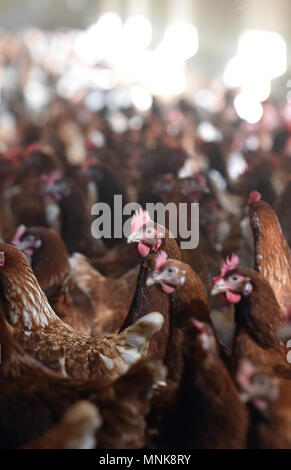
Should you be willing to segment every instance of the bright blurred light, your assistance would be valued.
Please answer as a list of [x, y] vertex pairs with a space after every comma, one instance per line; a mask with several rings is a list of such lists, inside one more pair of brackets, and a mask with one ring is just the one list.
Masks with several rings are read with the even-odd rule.
[[50, 53], [53, 58], [54, 62], [59, 62], [63, 67], [67, 60], [69, 56], [71, 49], [71, 39], [69, 35], [58, 32], [54, 34], [51, 38], [50, 43]]
[[37, 29], [33, 29], [28, 31], [25, 35], [24, 40], [29, 50], [29, 52], [32, 58], [33, 62], [37, 63], [42, 61], [44, 57], [46, 57], [49, 51], [49, 44], [46, 35], [41, 31]]
[[117, 81], [115, 76], [114, 71], [108, 68], [95, 67], [95, 68], [91, 70], [90, 79], [90, 83], [93, 88], [98, 87], [96, 88], [101, 88], [105, 90], [110, 90], [117, 86]]
[[148, 47], [151, 42], [152, 38], [152, 27], [150, 21], [145, 17], [141, 15], [134, 15], [129, 18], [125, 24], [123, 30], [123, 39], [125, 48], [138, 49], [144, 49]]
[[145, 50], [134, 50], [132, 49], [128, 50], [122, 49], [114, 58], [112, 65], [116, 71], [120, 82], [123, 83], [142, 83], [143, 79], [144, 79], [148, 72], [148, 66], [150, 65], [149, 56], [154, 54], [153, 51]]
[[88, 31], [84, 31], [77, 33], [74, 43], [74, 49], [79, 57], [86, 65], [90, 66], [95, 64], [99, 62], [102, 58], [101, 52], [96, 45], [91, 35]]
[[268, 78], [260, 77], [253, 77], [252, 79], [246, 80], [246, 81], [243, 85], [242, 89], [242, 93], [247, 95], [252, 99], [256, 101], [262, 102], [268, 99], [270, 95], [271, 91], [271, 83], [269, 79]]
[[220, 110], [221, 106], [221, 100], [217, 97], [215, 93], [208, 89], [200, 89], [195, 93], [194, 102], [199, 106], [205, 109], [210, 112], [215, 112]]
[[280, 76], [286, 72], [287, 64], [287, 50], [285, 41], [279, 33], [270, 31], [251, 30], [253, 31], [246, 31], [240, 38], [238, 48], [238, 56], [247, 64], [263, 74], [270, 79]]
[[109, 115], [107, 119], [113, 131], [117, 133], [123, 133], [127, 131], [129, 123], [128, 120], [124, 114], [120, 112], [114, 112]]
[[263, 108], [260, 102], [254, 100], [249, 96], [243, 93], [239, 93], [236, 97], [234, 101], [234, 106], [237, 113], [240, 118], [246, 120], [248, 123], [253, 124], [259, 122], [263, 115]]
[[121, 32], [122, 28], [122, 21], [120, 17], [115, 13], [110, 12], [105, 14], [100, 17], [96, 24], [94, 24], [91, 28], [95, 29], [98, 33], [101, 36], [110, 38], [118, 33]]
[[271, 88], [271, 80], [269, 76], [265, 74], [263, 70], [257, 68], [249, 63], [246, 58], [243, 58], [239, 56], [236, 56], [229, 61], [224, 71], [223, 79], [226, 86], [233, 89], [240, 87], [243, 87], [243, 91], [250, 95], [255, 99], [261, 102], [266, 100], [270, 96]]
[[103, 59], [109, 59], [116, 54], [121, 44], [122, 34], [122, 20], [117, 14], [109, 12], [101, 16], [97, 22], [93, 24], [85, 31], [80, 33], [77, 37], [75, 44], [75, 50], [84, 62], [89, 65], [93, 65], [99, 62]]
[[218, 142], [222, 141], [222, 135], [220, 131], [216, 128], [215, 128], [211, 122], [207, 121], [202, 121], [197, 128], [197, 134], [206, 142]]
[[146, 111], [150, 109], [152, 105], [153, 101], [153, 99], [150, 93], [144, 88], [140, 86], [137, 85], [132, 87], [131, 92], [131, 98], [134, 105], [138, 110], [142, 111]]
[[130, 88], [129, 86], [125, 86], [123, 87], [119, 87], [115, 88], [109, 92], [106, 96], [106, 104], [108, 108], [112, 111], [117, 111], [121, 109], [126, 109], [132, 107], [132, 101], [131, 97]]
[[90, 87], [92, 84], [90, 81], [91, 73], [91, 69], [86, 68], [81, 66], [77, 67], [71, 67], [66, 70], [66, 72], [61, 75], [57, 83], [56, 89], [58, 94], [64, 98], [67, 99], [73, 98], [80, 90]]
[[155, 52], [152, 57], [152, 61], [149, 65], [149, 69], [144, 80], [145, 86], [155, 95], [161, 96], [178, 95], [184, 92], [186, 85], [186, 81], [185, 62], [181, 59], [174, 56], [171, 50], [162, 42], [157, 47]]
[[143, 116], [138, 115], [131, 117], [129, 120], [129, 125], [130, 129], [135, 130], [141, 130], [144, 124], [144, 121], [142, 117]]
[[104, 135], [99, 131], [98, 130], [94, 130], [90, 132], [89, 132], [88, 136], [89, 140], [93, 143], [95, 147], [99, 148], [104, 147], [105, 143], [106, 143]]
[[184, 60], [186, 60], [192, 57], [197, 53], [199, 46], [199, 38], [197, 29], [191, 24], [186, 22], [177, 22], [169, 26], [166, 31], [163, 40], [164, 46], [170, 50], [172, 54], [177, 56]]
[[258, 136], [256, 134], [252, 134], [248, 136], [247, 136], [244, 143], [245, 144], [245, 148], [250, 151], [256, 151], [259, 149], [260, 143]]
[[84, 101], [86, 106], [90, 111], [97, 112], [102, 110], [105, 106], [105, 99], [104, 92], [103, 92], [99, 90], [93, 90], [86, 96]]
[[45, 107], [49, 102], [51, 98], [51, 94], [49, 88], [44, 85], [40, 82], [31, 80], [24, 89], [24, 95], [27, 106], [33, 110], [38, 111]]
[[3, 140], [5, 135], [5, 140], [8, 140], [12, 138], [15, 138], [16, 130], [16, 120], [14, 116], [9, 112], [4, 110], [2, 110], [0, 114], [0, 134]]
[[241, 86], [246, 76], [247, 71], [246, 66], [246, 64], [237, 56], [236, 56], [230, 60], [227, 65], [224, 71], [223, 80], [225, 85], [229, 88], [237, 88]]
[[224, 71], [223, 80], [225, 85], [229, 88], [241, 88], [241, 92], [235, 99], [234, 104], [237, 114], [243, 119], [251, 123], [257, 123], [262, 117], [263, 113], [263, 109], [260, 103], [268, 99], [271, 92], [271, 80], [285, 73], [287, 66], [287, 54], [286, 43], [280, 34], [270, 31], [264, 31], [254, 30], [243, 33], [239, 40], [237, 55], [229, 61]]
[[250, 123], [255, 123], [259, 121], [263, 114], [263, 109], [260, 103], [268, 99], [271, 92], [271, 80], [285, 73], [287, 66], [287, 51], [286, 44], [281, 35], [275, 32], [269, 31], [251, 30], [242, 34], [239, 40], [237, 55], [229, 61], [224, 71], [223, 80], [225, 85], [230, 88], [241, 88], [241, 92], [235, 99], [234, 105], [238, 115]]
[[230, 178], [235, 181], [236, 180], [247, 170], [248, 166], [243, 154], [242, 154], [238, 152], [233, 152], [229, 155], [228, 162], [228, 170]]

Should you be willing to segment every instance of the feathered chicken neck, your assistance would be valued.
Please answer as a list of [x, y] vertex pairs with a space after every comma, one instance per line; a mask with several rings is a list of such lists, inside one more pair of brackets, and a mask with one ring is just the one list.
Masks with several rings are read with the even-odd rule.
[[[162, 328], [153, 338], [150, 345], [150, 353], [153, 358], [164, 358], [169, 337], [170, 331], [170, 300], [168, 295], [160, 290], [159, 286], [154, 285], [149, 288], [146, 283], [149, 273], [154, 269], [156, 253], [151, 253], [147, 258], [142, 260], [140, 267], [135, 294], [128, 314], [125, 321], [121, 327], [121, 331], [128, 327], [148, 313], [153, 309], [158, 311], [163, 315], [164, 321]], [[176, 243], [175, 239], [169, 238], [169, 234], [166, 229], [166, 237], [162, 239], [161, 249], [163, 249], [171, 258], [180, 260], [180, 251]]]
[[27, 229], [26, 233], [38, 236], [42, 242], [40, 248], [35, 251], [32, 260], [31, 265], [41, 287], [45, 291], [50, 290], [62, 283], [70, 270], [68, 254], [65, 245], [60, 237], [57, 233], [50, 229], [41, 227]]
[[279, 349], [280, 345], [276, 335], [278, 329], [284, 320], [284, 315], [277, 301], [273, 291], [268, 282], [261, 277], [258, 273], [248, 268], [239, 267], [234, 270], [241, 275], [249, 278], [253, 288], [252, 292], [247, 296], [242, 296], [241, 300], [235, 307], [235, 318], [238, 330], [244, 329], [258, 344], [265, 348], [270, 348]]
[[177, 322], [181, 325], [191, 316], [193, 316], [199, 320], [210, 324], [212, 323], [210, 317], [207, 296], [203, 285], [200, 279], [188, 264], [183, 264], [183, 268], [186, 272], [185, 277], [186, 278], [185, 283], [174, 292], [172, 305], [174, 310], [175, 310]]
[[[165, 316], [167, 314], [169, 306], [169, 300], [167, 294], [161, 293], [158, 286], [152, 286], [150, 294], [146, 282], [147, 278], [150, 272], [154, 269], [156, 253], [152, 253], [145, 258], [141, 260], [140, 268], [137, 283], [136, 291], [128, 314], [124, 323], [121, 328], [121, 331], [145, 315], [145, 314], [150, 312], [153, 306]], [[180, 251], [174, 238], [169, 238], [169, 233], [166, 229], [166, 237], [162, 239], [161, 250], [163, 250], [167, 253], [169, 258], [180, 260], [181, 258]], [[155, 306], [159, 303], [159, 307]]]
[[50, 306], [44, 293], [40, 287], [25, 255], [18, 249], [10, 245], [0, 243], [0, 252], [4, 252], [5, 259], [4, 266], [0, 266], [0, 280], [1, 298], [4, 303], [6, 316], [10, 324], [14, 326], [17, 331], [18, 325], [21, 330], [25, 330], [28, 333], [38, 327], [46, 327], [50, 321], [59, 321], [59, 319]]
[[255, 251], [255, 268], [261, 275], [265, 279], [269, 282], [273, 290], [282, 309], [285, 309], [288, 300], [286, 300], [286, 288], [291, 290], [291, 252], [282, 232], [280, 224], [276, 215], [272, 208], [265, 201], [259, 201], [251, 204], [249, 210], [251, 227], [254, 235]]

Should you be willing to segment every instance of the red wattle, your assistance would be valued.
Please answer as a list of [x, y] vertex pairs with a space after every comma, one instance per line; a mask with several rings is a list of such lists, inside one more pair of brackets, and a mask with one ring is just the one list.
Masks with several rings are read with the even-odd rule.
[[226, 297], [229, 302], [233, 304], [239, 303], [241, 299], [241, 295], [233, 292], [231, 291], [227, 291], [226, 293]]
[[161, 241], [162, 240], [158, 239], [157, 243], [154, 245], [153, 250], [154, 251], [156, 252], [160, 247], [161, 245]]
[[175, 288], [163, 282], [161, 282], [161, 284], [162, 288], [165, 293], [170, 294], [175, 290]]
[[141, 241], [138, 244], [138, 249], [140, 256], [144, 257], [148, 256], [148, 255], [150, 251], [150, 247], [149, 247], [146, 245]]

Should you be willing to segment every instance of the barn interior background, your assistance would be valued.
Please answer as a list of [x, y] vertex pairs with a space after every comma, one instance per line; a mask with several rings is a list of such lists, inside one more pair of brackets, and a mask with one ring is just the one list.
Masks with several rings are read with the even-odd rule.
[[[57, 93], [67, 98], [73, 97], [84, 85], [90, 88], [111, 90], [117, 85], [123, 85], [123, 100], [132, 99], [140, 111], [145, 111], [152, 105], [152, 96], [156, 96], [165, 101], [173, 101], [183, 94], [196, 105], [217, 110], [222, 106], [223, 87], [232, 90], [235, 107], [238, 116], [254, 124], [263, 117], [263, 104], [271, 95], [286, 102], [288, 90], [288, 69], [290, 65], [290, 51], [287, 46], [291, 35], [288, 22], [291, 12], [291, 4], [286, 0], [274, 1], [252, 0], [180, 0], [99, 0], [45, 0], [7, 1], [1, 0], [0, 7], [2, 38], [5, 32], [13, 31], [21, 35], [39, 65], [46, 65], [61, 77], [57, 85]], [[35, 73], [28, 85], [30, 107], [40, 107], [49, 99], [48, 88], [44, 89], [41, 74]], [[97, 108], [102, 106], [101, 94], [96, 93], [91, 98], [91, 106]], [[5, 89], [5, 74], [2, 73], [1, 83]], [[126, 85], [135, 85], [127, 95]]]

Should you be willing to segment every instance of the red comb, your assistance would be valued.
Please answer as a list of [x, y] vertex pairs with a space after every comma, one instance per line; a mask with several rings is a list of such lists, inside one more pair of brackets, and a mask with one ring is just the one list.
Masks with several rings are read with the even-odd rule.
[[224, 277], [227, 272], [232, 270], [236, 268], [239, 263], [239, 258], [238, 256], [233, 254], [231, 257], [226, 257], [226, 260], [222, 262], [220, 275], [216, 277], [213, 278], [213, 283], [215, 283]]
[[249, 196], [248, 203], [250, 205], [256, 202], [259, 202], [261, 199], [261, 194], [257, 191], [255, 190], [251, 192]]
[[20, 225], [17, 229], [11, 243], [14, 245], [17, 245], [20, 241], [22, 237], [26, 230], [26, 226], [24, 225]]
[[140, 208], [140, 212], [136, 211], [134, 216], [132, 217], [131, 226], [131, 232], [133, 233], [138, 231], [142, 226], [150, 221], [151, 221], [150, 215], [149, 215], [148, 211], [145, 211], [141, 209]]
[[168, 257], [167, 253], [165, 251], [162, 251], [156, 256], [155, 261], [155, 266], [154, 271], [159, 271], [161, 267], [166, 261]]

